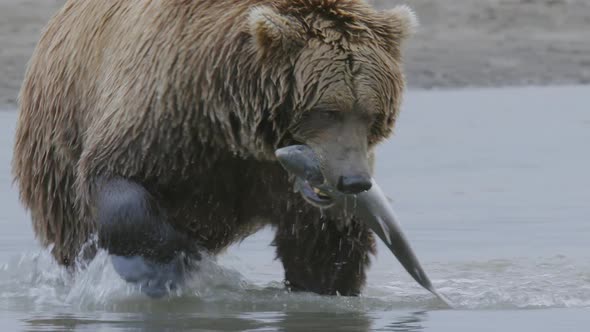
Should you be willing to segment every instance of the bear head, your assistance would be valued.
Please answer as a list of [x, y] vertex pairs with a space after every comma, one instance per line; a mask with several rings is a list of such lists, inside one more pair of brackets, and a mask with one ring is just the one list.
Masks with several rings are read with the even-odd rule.
[[249, 27], [259, 61], [274, 66], [281, 66], [292, 81], [290, 95], [290, 108], [275, 117], [287, 119], [288, 128], [286, 135], [291, 144], [304, 144], [310, 146], [319, 158], [322, 170], [329, 184], [346, 193], [356, 193], [369, 189], [372, 171], [371, 161], [375, 145], [391, 135], [399, 110], [405, 82], [401, 65], [401, 44], [413, 31], [418, 22], [412, 10], [403, 5], [379, 13], [363, 1], [356, 0], [291, 0], [253, 8], [249, 14]]

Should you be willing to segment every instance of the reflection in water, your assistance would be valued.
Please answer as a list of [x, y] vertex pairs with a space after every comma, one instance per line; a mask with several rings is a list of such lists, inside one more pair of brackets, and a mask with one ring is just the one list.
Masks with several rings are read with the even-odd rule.
[[402, 317], [397, 321], [393, 322], [383, 329], [379, 329], [378, 331], [384, 331], [407, 332], [415, 332], [424, 330], [422, 323], [427, 320], [427, 312], [423, 311], [415, 312], [407, 316]]
[[200, 315], [191, 316], [170, 314], [149, 314], [131, 314], [127, 315], [123, 314], [104, 315], [102, 319], [69, 316], [43, 317], [29, 319], [25, 321], [28, 331], [44, 331], [81, 330], [96, 331], [100, 330], [109, 331], [137, 331], [145, 332], [168, 331], [197, 330], [218, 331], [240, 331], [245, 330], [254, 331], [260, 328], [262, 324], [253, 320], [242, 319], [235, 316], [211, 315], [207, 317]]
[[371, 331], [371, 321], [365, 313], [336, 313], [324, 312], [312, 313], [290, 312], [286, 312], [282, 320], [277, 323], [277, 331], [293, 332], [302, 331]]
[[424, 330], [422, 323], [427, 317], [427, 312], [418, 312], [403, 316], [398, 320], [385, 326], [376, 326], [372, 319], [363, 313], [301, 312], [264, 312], [213, 314], [177, 315], [173, 313], [161, 314], [115, 314], [103, 313], [103, 318], [97, 319], [95, 314], [93, 318], [80, 316], [66, 315], [57, 315], [52, 317], [42, 316], [32, 318], [24, 321], [27, 331], [82, 330], [94, 331], [98, 330], [119, 331], [139, 331], [143, 332], [192, 330], [193, 331], [264, 331], [297, 332], [328, 331], [343, 332], [386, 331], [407, 332], [420, 331]]

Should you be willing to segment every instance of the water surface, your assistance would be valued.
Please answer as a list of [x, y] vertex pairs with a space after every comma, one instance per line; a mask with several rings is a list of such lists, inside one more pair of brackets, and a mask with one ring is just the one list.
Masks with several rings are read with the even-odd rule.
[[586, 331], [590, 322], [590, 151], [590, 87], [559, 87], [470, 90], [408, 93], [395, 137], [378, 149], [377, 179], [391, 198], [406, 232], [436, 287], [456, 304], [455, 310], [445, 310], [409, 277], [385, 247], [381, 246], [368, 275], [368, 285], [361, 298], [325, 297], [308, 294], [291, 294], [282, 289], [282, 265], [274, 259], [271, 229], [266, 229], [231, 248], [217, 260], [205, 259], [199, 274], [185, 287], [165, 300], [149, 300], [136, 289], [120, 280], [103, 252], [79, 275], [70, 275], [55, 264], [46, 250], [40, 248], [34, 238], [28, 217], [20, 205], [9, 171], [16, 112], [0, 112], [0, 326], [7, 331], [176, 331], [181, 330], [224, 331]]

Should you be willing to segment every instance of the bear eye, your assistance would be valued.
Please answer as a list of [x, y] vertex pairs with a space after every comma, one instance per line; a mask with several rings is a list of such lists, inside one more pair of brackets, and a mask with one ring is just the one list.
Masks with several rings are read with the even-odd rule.
[[341, 119], [342, 115], [342, 112], [334, 110], [319, 110], [317, 113], [322, 119], [329, 120], [333, 121]]
[[362, 112], [364, 113], [359, 114], [359, 119], [365, 123], [370, 126], [373, 126], [378, 120], [378, 115], [374, 113]]

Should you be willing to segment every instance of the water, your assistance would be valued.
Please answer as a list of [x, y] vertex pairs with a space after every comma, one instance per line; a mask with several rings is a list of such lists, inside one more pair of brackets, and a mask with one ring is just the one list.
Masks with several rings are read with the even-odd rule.
[[0, 197], [3, 207], [0, 211], [0, 324], [5, 331], [350, 331], [586, 331], [590, 322], [590, 174], [590, 87], [561, 87], [423, 92], [411, 92], [407, 95], [396, 136], [380, 148], [376, 179], [394, 201], [395, 208], [411, 242], [436, 287], [456, 305], [454, 310], [443, 310], [435, 299], [412, 280], [382, 244], [369, 272], [367, 288], [360, 298], [324, 297], [311, 294], [289, 294], [282, 287], [282, 268], [270, 246], [272, 230], [266, 229], [232, 248], [217, 260], [206, 258], [200, 271], [187, 286], [163, 301], [148, 300], [137, 289], [120, 281], [103, 252], [79, 275], [70, 275], [55, 264], [46, 250], [40, 249], [33, 237], [28, 217], [19, 205], [9, 172], [9, 166], [16, 113], [0, 112]]

